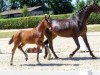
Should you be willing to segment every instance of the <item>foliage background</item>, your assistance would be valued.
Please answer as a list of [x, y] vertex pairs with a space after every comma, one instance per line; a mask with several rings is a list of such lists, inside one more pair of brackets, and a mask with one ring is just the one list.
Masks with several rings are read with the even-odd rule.
[[[40, 21], [44, 18], [44, 15], [40, 16], [34, 16], [26, 17], [16, 18], [4, 19], [0, 19], [0, 29], [20, 29], [27, 28], [36, 27]], [[100, 14], [98, 14], [92, 13], [91, 16], [90, 16], [87, 24], [100, 24]], [[73, 14], [63, 14], [61, 15], [51, 15], [51, 18], [54, 19], [66, 19], [72, 15]]]

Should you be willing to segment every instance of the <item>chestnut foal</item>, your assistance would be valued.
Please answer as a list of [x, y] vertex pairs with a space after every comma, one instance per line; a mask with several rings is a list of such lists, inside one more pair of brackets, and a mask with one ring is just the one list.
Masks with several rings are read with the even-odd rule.
[[10, 65], [13, 65], [13, 59], [16, 48], [19, 48], [24, 54], [26, 58], [25, 58], [27, 62], [28, 58], [28, 55], [24, 52], [25, 51], [21, 48], [27, 44], [36, 44], [37, 46], [37, 61], [40, 65], [39, 58], [39, 54], [40, 46], [45, 47], [46, 49], [47, 45], [46, 47], [44, 43], [43, 44], [44, 37], [44, 33], [45, 29], [50, 27], [49, 18], [48, 16], [48, 19], [45, 15], [45, 19], [44, 19], [40, 22], [36, 28], [32, 28], [23, 30], [20, 30], [13, 35], [9, 42], [9, 44], [15, 43], [14, 44], [12, 51], [12, 54], [11, 61]]

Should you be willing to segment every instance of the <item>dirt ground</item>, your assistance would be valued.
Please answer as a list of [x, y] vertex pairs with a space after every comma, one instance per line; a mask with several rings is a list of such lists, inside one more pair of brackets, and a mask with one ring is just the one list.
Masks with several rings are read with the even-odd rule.
[[[98, 59], [92, 59], [89, 53], [87, 52], [80, 52], [83, 51], [87, 51], [87, 49], [86, 48], [82, 48], [75, 54], [73, 58], [69, 58], [69, 54], [76, 48], [76, 46], [72, 38], [57, 37], [53, 42], [54, 49], [59, 58], [60, 59], [54, 59], [48, 60], [43, 58], [44, 54], [44, 48], [41, 54], [40, 52], [40, 59], [41, 65], [38, 65], [36, 59], [36, 53], [32, 53], [28, 54], [29, 60], [27, 61], [25, 61], [25, 57], [21, 52], [21, 51], [17, 49], [14, 57], [14, 66], [10, 66], [11, 52], [11, 50], [13, 46], [13, 43], [12, 45], [8, 45], [8, 42], [10, 38], [6, 38], [0, 39], [0, 52], [1, 50], [0, 59], [0, 70], [11, 70], [20, 71], [20, 70], [24, 71], [28, 70], [29, 71], [73, 71], [86, 69], [95, 70], [100, 70], [100, 62], [99, 64], [100, 60], [100, 32], [96, 33], [88, 33], [88, 41], [92, 50], [94, 54], [97, 58]], [[24, 51], [27, 48], [35, 46], [36, 45], [27, 45], [24, 47]], [[54, 57], [53, 54], [52, 57]], [[80, 50], [83, 49], [85, 50]]]

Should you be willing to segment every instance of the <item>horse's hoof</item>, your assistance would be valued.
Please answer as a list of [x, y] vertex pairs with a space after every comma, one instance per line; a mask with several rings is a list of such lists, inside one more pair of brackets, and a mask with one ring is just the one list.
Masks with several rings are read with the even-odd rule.
[[73, 56], [73, 54], [71, 54], [70, 53], [69, 58], [72, 58]]
[[25, 58], [26, 62], [28, 59], [29, 58]]
[[60, 58], [56, 56], [55, 59], [59, 59]]
[[12, 64], [11, 62], [10, 66], [14, 65]]
[[38, 61], [38, 65], [41, 65], [40, 61], [39, 63]]
[[44, 56], [44, 59], [46, 59], [46, 56]]
[[93, 59], [98, 59], [95, 57], [95, 56], [91, 58]]
[[50, 58], [46, 59], [48, 60], [52, 59]]

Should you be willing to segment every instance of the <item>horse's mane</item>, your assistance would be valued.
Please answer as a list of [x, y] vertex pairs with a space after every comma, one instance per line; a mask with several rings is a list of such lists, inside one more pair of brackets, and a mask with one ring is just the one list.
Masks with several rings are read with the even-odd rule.
[[87, 5], [83, 7], [78, 11], [76, 12], [71, 16], [77, 15], [75, 14], [80, 14], [85, 10], [87, 9], [88, 5]]

